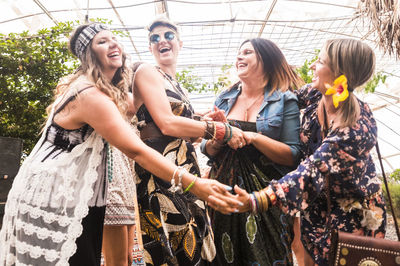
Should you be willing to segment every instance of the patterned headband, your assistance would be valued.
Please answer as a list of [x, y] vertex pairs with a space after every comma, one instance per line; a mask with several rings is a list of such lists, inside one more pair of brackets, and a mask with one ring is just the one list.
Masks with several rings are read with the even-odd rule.
[[83, 29], [76, 40], [74, 50], [75, 55], [79, 58], [81, 58], [89, 43], [94, 37], [96, 34], [103, 30], [109, 30], [109, 28], [103, 24], [99, 24], [95, 23], [96, 24], [91, 24], [84, 29]]

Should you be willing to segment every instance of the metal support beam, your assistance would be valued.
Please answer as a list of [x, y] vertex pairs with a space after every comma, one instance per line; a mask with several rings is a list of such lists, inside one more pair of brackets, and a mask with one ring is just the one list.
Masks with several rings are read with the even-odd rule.
[[108, 0], [109, 3], [112, 7], [116, 15], [121, 23], [121, 24], [126, 32], [127, 32], [128, 36], [129, 39], [140, 61], [142, 60], [140, 55], [135, 45], [131, 35], [129, 31], [128, 31], [126, 26], [124, 22], [119, 14], [112, 1], [113, 0]]
[[258, 37], [261, 37], [262, 34], [271, 14], [276, 4], [277, 0], [274, 0], [270, 7], [264, 20], [264, 22], [261, 27], [260, 31], [258, 35]]
[[161, 0], [163, 1], [156, 2], [155, 5], [155, 11], [156, 15], [163, 14], [165, 14], [167, 18], [170, 18], [169, 15], [167, 0]]
[[55, 24], [58, 24], [58, 22], [46, 8], [42, 4], [39, 0], [33, 0], [43, 11]]
[[87, 0], [87, 6], [85, 18], [85, 23], [88, 23], [89, 21], [89, 0]]

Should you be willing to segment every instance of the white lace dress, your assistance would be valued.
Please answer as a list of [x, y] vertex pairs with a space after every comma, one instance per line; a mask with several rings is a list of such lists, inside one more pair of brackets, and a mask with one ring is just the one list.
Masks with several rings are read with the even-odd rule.
[[24, 161], [9, 193], [6, 205], [3, 226], [0, 232], [0, 265], [68, 265], [69, 258], [77, 251], [76, 240], [83, 232], [82, 219], [88, 214], [89, 206], [105, 206], [106, 181], [105, 176], [105, 141], [88, 124], [76, 130], [65, 130], [52, 122], [54, 109], [40, 139], [28, 158]]

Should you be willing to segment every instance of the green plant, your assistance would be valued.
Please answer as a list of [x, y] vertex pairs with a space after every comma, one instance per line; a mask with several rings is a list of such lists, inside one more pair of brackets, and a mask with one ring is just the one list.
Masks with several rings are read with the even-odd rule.
[[366, 92], [374, 92], [380, 81], [383, 83], [385, 83], [387, 76], [381, 72], [377, 72], [379, 73], [374, 74], [372, 78], [367, 82], [363, 89]]
[[197, 92], [199, 93], [212, 91], [215, 95], [224, 88], [230, 87], [231, 83], [228, 77], [229, 76], [229, 72], [233, 65], [231, 63], [230, 65], [226, 64], [221, 67], [222, 72], [217, 78], [217, 82], [212, 83], [205, 82], [198, 76], [194, 72], [196, 68], [192, 66], [186, 69], [184, 69], [176, 73], [176, 78], [179, 83], [190, 92]]
[[[399, 221], [400, 217], [400, 183], [390, 183], [388, 184], [394, 210], [396, 211], [396, 217]], [[385, 186], [383, 186], [384, 194], [387, 208], [388, 212], [392, 213], [391, 212], [389, 205], [389, 199], [388, 199]]]
[[[67, 45], [67, 39], [68, 35], [79, 22], [66, 22], [60, 23], [53, 27], [39, 30], [36, 34], [32, 34], [27, 31], [20, 33], [11, 33], [7, 35], [0, 34], [0, 111], [1, 115], [0, 120], [0, 136], [20, 138], [23, 139], [23, 151], [24, 155], [29, 154], [39, 137], [40, 129], [46, 118], [46, 109], [53, 99], [53, 92], [59, 80], [64, 76], [71, 73], [77, 67], [79, 62], [69, 51]], [[96, 19], [96, 21], [107, 24], [112, 22], [104, 19]], [[123, 35], [121, 31], [116, 31], [116, 35]]]
[[202, 82], [201, 78], [193, 73], [195, 68], [191, 66], [191, 67], [182, 70], [176, 73], [176, 78], [180, 85], [187, 89], [190, 92], [203, 92], [207, 91], [207, 85], [209, 84]]
[[320, 50], [317, 49], [316, 48], [314, 57], [310, 60], [306, 60], [303, 65], [297, 68], [296, 71], [300, 76], [306, 84], [310, 83], [312, 82], [313, 72], [310, 68], [311, 64], [315, 62], [318, 58], [318, 53], [319, 55]]
[[230, 70], [233, 66], [233, 64], [226, 64], [221, 67], [221, 69], [222, 73], [218, 76], [217, 80], [218, 81], [214, 83], [212, 87], [212, 91], [216, 94], [220, 92], [222, 90], [228, 88], [232, 85], [231, 82], [231, 80], [229, 78], [229, 72]]
[[390, 179], [396, 182], [400, 182], [400, 169], [397, 169], [395, 170], [391, 173], [389, 177], [390, 177]]
[[38, 139], [41, 126], [45, 120], [46, 114], [45, 109], [51, 103], [53, 95], [53, 90], [60, 78], [71, 72], [76, 68], [77, 62], [69, 52], [66, 43], [66, 35], [73, 29], [73, 24], [69, 22], [61, 23], [49, 29], [43, 29], [38, 31], [36, 35], [31, 35], [26, 31], [18, 34], [12, 33], [6, 36], [0, 35], [0, 81], [0, 113], [2, 114], [0, 120], [0, 136], [21, 138], [24, 142], [24, 153], [29, 153]]

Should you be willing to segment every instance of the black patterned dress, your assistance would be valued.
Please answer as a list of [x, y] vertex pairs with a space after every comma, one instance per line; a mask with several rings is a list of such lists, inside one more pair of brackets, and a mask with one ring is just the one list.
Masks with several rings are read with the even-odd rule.
[[[145, 254], [146, 265], [198, 265], [211, 260], [215, 257], [215, 248], [211, 229], [204, 202], [200, 200], [191, 193], [174, 193], [169, 191], [171, 184], [155, 176], [136, 164], [135, 169], [138, 176], [137, 193]], [[194, 175], [200, 176], [200, 171], [197, 161], [197, 157], [193, 146], [190, 141], [174, 137], [159, 135], [159, 136], [143, 139], [146, 144], [159, 152], [176, 165], [181, 166]], [[166, 92], [174, 115], [192, 118], [193, 110], [185, 94], [175, 82], [162, 72], [165, 79]], [[155, 125], [145, 105], [141, 105], [137, 113], [139, 131], [149, 125]]]
[[[292, 255], [290, 246], [293, 236], [293, 219], [282, 212], [279, 208], [274, 206], [269, 208], [267, 212], [253, 214], [249, 212], [227, 215], [211, 210], [210, 213], [217, 251], [217, 255], [215, 265], [292, 265]], [[215, 179], [224, 184], [232, 186], [237, 185], [248, 192], [258, 191], [268, 186], [271, 180], [277, 180], [283, 176], [275, 167], [275, 164], [252, 145], [247, 145], [240, 149], [234, 150], [227, 146], [222, 150], [218, 154], [212, 161], [212, 166], [209, 177]], [[256, 123], [231, 120], [230, 124], [240, 128], [244, 131], [250, 131], [257, 132], [256, 127]]]

